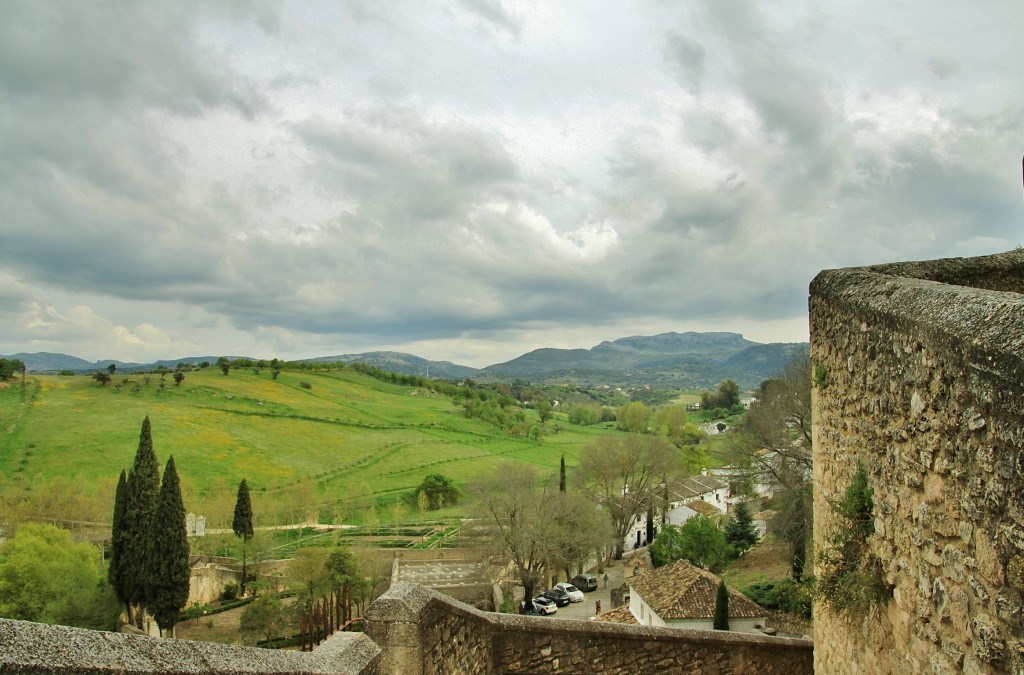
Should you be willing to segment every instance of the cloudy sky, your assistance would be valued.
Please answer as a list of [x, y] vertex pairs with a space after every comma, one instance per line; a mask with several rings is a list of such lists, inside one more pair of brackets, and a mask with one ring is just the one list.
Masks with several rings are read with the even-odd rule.
[[920, 0], [560, 2], [519, 0], [290, 2], [74, 2], [6, 0], [0, 25], [0, 353], [48, 351], [131, 361], [223, 354], [294, 358], [391, 348], [477, 367], [500, 362], [541, 346], [589, 347], [603, 340], [675, 330], [730, 330], [760, 342], [807, 340], [806, 286], [820, 269], [891, 261], [995, 253], [1024, 244], [1021, 161], [1024, 150], [1024, 2], [985, 0], [969, 4]]

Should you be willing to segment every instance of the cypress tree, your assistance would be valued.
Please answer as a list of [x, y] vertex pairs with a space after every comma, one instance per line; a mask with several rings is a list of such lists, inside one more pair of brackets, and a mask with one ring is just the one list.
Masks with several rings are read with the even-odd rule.
[[232, 527], [234, 534], [242, 539], [243, 546], [242, 555], [243, 560], [240, 592], [244, 597], [247, 578], [246, 544], [254, 535], [252, 506], [246, 480], [242, 479], [239, 485], [234, 512]]
[[564, 455], [563, 453], [560, 460], [560, 471], [559, 488], [560, 492], [566, 492], [566, 471]]
[[127, 598], [125, 591], [124, 548], [124, 535], [127, 499], [127, 482], [126, 471], [122, 469], [116, 489], [111, 532], [111, 552], [108, 570], [108, 579], [115, 594], [121, 604], [128, 605]]
[[190, 583], [189, 546], [187, 539], [186, 516], [180, 490], [180, 485], [173, 458], [171, 456], [166, 465], [150, 533], [145, 571], [146, 603], [163, 632], [171, 631], [178, 620], [180, 610], [187, 603]]
[[[146, 563], [150, 526], [156, 506], [160, 485], [158, 465], [152, 442], [150, 422], [148, 416], [143, 421], [137, 453], [126, 483], [126, 499], [124, 521], [121, 530], [123, 534], [123, 561], [118, 563], [122, 574], [125, 599], [129, 605], [145, 605], [146, 597], [144, 574]], [[137, 617], [137, 625], [142, 628], [142, 613]]]
[[729, 630], [729, 598], [727, 589], [724, 580], [720, 580], [717, 590], [715, 611], [713, 622], [713, 628], [716, 630]]

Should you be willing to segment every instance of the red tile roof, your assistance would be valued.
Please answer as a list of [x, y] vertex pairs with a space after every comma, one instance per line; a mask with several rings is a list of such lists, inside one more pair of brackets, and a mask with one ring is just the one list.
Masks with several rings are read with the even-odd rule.
[[[640, 596], [662, 620], [711, 619], [714, 615], [719, 578], [714, 574], [698, 568], [686, 561], [679, 561], [674, 564], [662, 567], [638, 577], [627, 577], [626, 582], [636, 594]], [[765, 618], [768, 612], [739, 592], [729, 589], [729, 618]]]

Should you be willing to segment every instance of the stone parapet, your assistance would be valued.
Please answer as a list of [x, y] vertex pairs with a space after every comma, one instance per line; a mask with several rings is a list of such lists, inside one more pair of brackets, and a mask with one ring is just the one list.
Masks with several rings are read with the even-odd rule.
[[361, 633], [337, 633], [312, 652], [281, 651], [96, 631], [4, 619], [0, 619], [0, 673], [67, 673], [73, 675], [180, 673], [233, 674], [242, 673], [376, 675], [376, 663], [381, 649]]
[[384, 595], [367, 613], [367, 631], [377, 640], [390, 640], [378, 672], [422, 674], [590, 673], [608, 675], [644, 672], [675, 673], [794, 675], [812, 672], [813, 644], [810, 640], [778, 638], [749, 634], [645, 627], [482, 612], [437, 593], [411, 584], [400, 584]]
[[799, 675], [812, 672], [813, 645], [811, 641], [726, 632], [658, 628], [487, 613], [415, 584], [400, 583], [375, 601], [367, 611], [364, 622], [366, 633], [337, 633], [311, 653], [270, 650], [94, 631], [0, 619], [0, 673], [69, 673], [77, 675], [164, 673], [273, 673], [361, 675], [428, 675], [542, 673], [583, 673], [611, 675], [657, 672], [662, 675], [679, 673], [775, 675]]
[[815, 607], [816, 673], [1024, 672], [1024, 432], [1024, 250], [992, 256], [822, 271], [810, 285], [811, 356], [816, 380], [812, 394], [814, 420], [815, 538], [820, 544], [837, 528], [830, 504], [842, 496], [859, 462], [866, 468], [874, 495], [875, 532], [869, 546], [880, 561], [892, 597], [865, 620], [852, 622], [819, 605]]

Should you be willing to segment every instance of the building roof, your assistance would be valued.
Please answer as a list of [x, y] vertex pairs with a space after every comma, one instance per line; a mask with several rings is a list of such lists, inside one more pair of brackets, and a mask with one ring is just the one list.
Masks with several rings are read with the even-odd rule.
[[617, 608], [606, 611], [597, 616], [598, 620], [606, 622], [637, 625], [639, 623], [630, 611], [628, 603]]
[[712, 516], [721, 515], [721, 510], [713, 505], [703, 500], [694, 500], [686, 504], [687, 507], [699, 514], [710, 517]]
[[668, 484], [668, 498], [670, 502], [687, 502], [717, 490], [728, 488], [727, 484], [711, 476], [700, 475], [687, 478]]
[[[639, 577], [627, 577], [626, 582], [632, 588], [632, 592], [640, 596], [662, 620], [711, 619], [714, 615], [719, 577], [682, 560], [667, 566], [661, 567]], [[767, 611], [737, 591], [729, 589], [729, 618], [761, 618], [767, 616]]]

